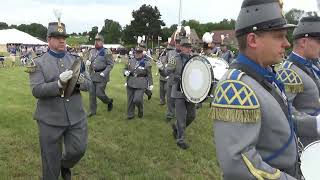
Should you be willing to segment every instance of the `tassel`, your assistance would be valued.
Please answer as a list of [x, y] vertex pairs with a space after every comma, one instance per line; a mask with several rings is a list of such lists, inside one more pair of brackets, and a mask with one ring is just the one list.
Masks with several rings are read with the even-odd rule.
[[261, 120], [261, 113], [260, 108], [247, 110], [248, 109], [232, 109], [217, 107], [212, 107], [211, 116], [212, 119], [214, 120], [218, 120], [228, 122], [232, 122], [249, 123], [253, 123], [257, 122]]
[[284, 84], [285, 86], [285, 91], [291, 93], [295, 93], [295, 94], [303, 92], [304, 88], [303, 84]]

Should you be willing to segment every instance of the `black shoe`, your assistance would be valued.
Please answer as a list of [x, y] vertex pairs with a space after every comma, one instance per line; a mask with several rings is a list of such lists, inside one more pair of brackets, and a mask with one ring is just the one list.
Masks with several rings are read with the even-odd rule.
[[177, 130], [175, 124], [171, 124], [172, 130], [172, 134], [175, 140], [176, 138], [177, 140]]
[[141, 118], [143, 117], [143, 112], [138, 112], [138, 117]]
[[69, 168], [65, 168], [61, 167], [61, 175], [63, 179], [64, 180], [71, 180], [71, 170]]
[[165, 105], [165, 103], [164, 102], [160, 102], [159, 105]]
[[127, 120], [131, 120], [135, 117], [133, 116], [131, 117], [127, 117]]
[[177, 146], [182, 149], [185, 150], [189, 148], [189, 145], [184, 142], [177, 142]]
[[87, 116], [88, 118], [96, 115], [96, 113], [89, 113]]
[[146, 96], [148, 96], [148, 100], [150, 100], [152, 96], [152, 92], [151, 92]]
[[113, 99], [110, 99], [110, 102], [108, 104], [108, 111], [111, 111], [113, 108]]

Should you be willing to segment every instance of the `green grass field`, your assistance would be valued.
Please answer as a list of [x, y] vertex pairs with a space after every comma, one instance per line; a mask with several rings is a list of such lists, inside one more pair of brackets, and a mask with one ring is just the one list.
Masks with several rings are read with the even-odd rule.
[[[104, 105], [98, 100], [98, 115], [89, 119], [89, 140], [87, 152], [81, 161], [77, 164], [73, 170], [74, 179], [89, 180], [124, 179], [148, 180], [153, 179], [208, 179], [219, 180], [221, 176], [217, 163], [213, 141], [213, 121], [208, 117], [209, 111], [209, 104], [204, 104], [203, 108], [198, 111], [196, 119], [186, 132], [186, 141], [191, 145], [189, 149], [185, 151], [178, 148], [172, 136], [170, 124], [165, 121], [165, 106], [159, 106], [159, 95], [158, 78], [155, 74], [155, 66], [153, 70], [155, 86], [152, 99], [148, 101], [145, 95], [145, 114], [143, 119], [126, 120], [126, 92], [124, 86], [125, 79], [122, 75], [123, 64], [116, 64], [112, 71], [111, 80], [107, 88], [108, 95], [114, 98], [114, 108], [112, 112], [107, 112]], [[35, 108], [36, 100], [31, 94], [28, 76], [23, 67], [5, 68], [0, 67], [0, 141], [0, 179], [38, 180], [41, 176], [41, 164], [37, 125], [32, 116]], [[85, 109], [88, 109], [88, 92], [82, 92]]]

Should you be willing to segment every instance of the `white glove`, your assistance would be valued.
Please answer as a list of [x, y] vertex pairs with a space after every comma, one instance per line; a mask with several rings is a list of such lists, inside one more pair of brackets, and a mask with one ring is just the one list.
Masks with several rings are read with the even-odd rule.
[[156, 67], [157, 65], [158, 69], [162, 70], [160, 69], [163, 69], [163, 65], [161, 61], [157, 61], [156, 63]]
[[317, 130], [319, 137], [320, 135], [320, 114], [319, 115], [318, 114], [316, 118], [317, 124]]
[[124, 72], [125, 77], [126, 76], [129, 76], [130, 74], [130, 70], [129, 72], [128, 70]]
[[79, 76], [78, 81], [77, 79], [77, 84], [82, 84], [86, 81], [85, 80], [84, 74], [81, 73]]
[[145, 51], [143, 51], [143, 55], [146, 55], [148, 53]]
[[105, 77], [105, 75], [102, 71], [100, 74], [100, 76]]
[[151, 91], [152, 91], [153, 87], [153, 85], [150, 85], [148, 89]]
[[68, 82], [68, 80], [70, 80], [72, 78], [73, 72], [72, 70], [67, 70], [63, 72], [59, 75], [59, 79], [58, 84], [61, 89], [63, 86], [62, 84], [64, 84]]
[[127, 83], [125, 83], [124, 86], [125, 88], [127, 85]]
[[89, 60], [87, 60], [85, 65], [88, 66], [92, 65], [91, 64], [91, 61]]

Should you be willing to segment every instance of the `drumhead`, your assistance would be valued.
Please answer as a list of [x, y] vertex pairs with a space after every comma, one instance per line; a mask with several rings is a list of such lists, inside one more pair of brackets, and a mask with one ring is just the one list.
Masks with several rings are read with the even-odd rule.
[[213, 74], [211, 65], [207, 59], [201, 56], [194, 56], [186, 63], [183, 69], [182, 74], [181, 88], [184, 94], [189, 101], [193, 103], [199, 103], [205, 100], [210, 92], [212, 86], [213, 78]]
[[306, 180], [318, 180], [319, 178], [318, 169], [319, 171], [320, 153], [320, 141], [315, 141], [307, 146], [302, 153], [300, 158], [301, 160], [301, 169], [302, 173]]
[[77, 59], [72, 65], [70, 69], [71, 70], [73, 71], [73, 74], [71, 79], [69, 80], [67, 85], [64, 91], [64, 97], [69, 97], [71, 96], [73, 92], [79, 77], [80, 73], [81, 64], [81, 60], [79, 60]]
[[207, 58], [211, 65], [213, 70], [214, 76], [214, 77], [216, 80], [220, 80], [227, 71], [228, 71], [229, 65], [225, 60], [221, 58], [207, 57]]

